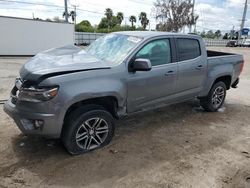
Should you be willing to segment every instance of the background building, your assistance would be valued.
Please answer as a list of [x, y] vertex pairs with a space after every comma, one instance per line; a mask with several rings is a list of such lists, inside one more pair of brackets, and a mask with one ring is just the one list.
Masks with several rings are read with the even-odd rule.
[[67, 45], [74, 45], [74, 24], [51, 22], [38, 20], [10, 17], [0, 16], [0, 55], [34, 55], [39, 52], [45, 50], [56, 47]]

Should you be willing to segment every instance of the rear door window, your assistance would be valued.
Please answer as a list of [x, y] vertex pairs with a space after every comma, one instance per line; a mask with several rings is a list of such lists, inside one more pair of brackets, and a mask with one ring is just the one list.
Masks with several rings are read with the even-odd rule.
[[178, 40], [177, 38], [177, 43], [179, 54], [179, 61], [184, 61], [194, 59], [200, 56], [201, 55], [201, 51], [199, 41], [195, 39], [191, 39], [179, 38]]

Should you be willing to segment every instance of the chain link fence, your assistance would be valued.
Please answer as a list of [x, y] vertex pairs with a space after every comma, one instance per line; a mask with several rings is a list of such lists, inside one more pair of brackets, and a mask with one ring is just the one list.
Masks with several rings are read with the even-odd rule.
[[230, 40], [220, 39], [207, 39], [205, 38], [203, 39], [207, 47], [208, 46], [226, 46], [227, 44]]
[[[107, 33], [97, 33], [81, 32], [75, 32], [75, 44], [77, 45], [81, 45], [86, 46], [90, 44], [98, 38], [105, 35]], [[207, 47], [208, 46], [226, 46], [227, 44], [230, 40], [216, 39], [206, 39], [205, 37], [204, 41]]]
[[80, 32], [75, 32], [75, 44], [77, 45], [81, 45], [86, 46], [90, 44], [98, 38], [106, 34], [104, 33], [96, 33]]

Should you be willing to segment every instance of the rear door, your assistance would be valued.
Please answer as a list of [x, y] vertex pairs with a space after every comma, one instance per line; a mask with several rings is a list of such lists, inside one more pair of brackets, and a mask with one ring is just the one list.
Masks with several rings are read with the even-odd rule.
[[204, 81], [205, 81], [206, 75], [207, 62], [206, 56], [207, 55], [203, 54], [205, 50], [202, 51], [201, 47], [200, 42], [198, 39], [188, 38], [176, 38], [177, 51], [178, 61], [178, 72], [177, 85], [176, 92], [181, 96], [188, 96], [193, 97], [191, 96], [195, 95], [200, 92]]

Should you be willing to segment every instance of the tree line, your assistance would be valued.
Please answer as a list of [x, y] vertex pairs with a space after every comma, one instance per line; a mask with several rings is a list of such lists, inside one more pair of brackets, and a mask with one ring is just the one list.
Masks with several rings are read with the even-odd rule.
[[[152, 11], [155, 16], [157, 23], [155, 30], [160, 31], [176, 32], [180, 32], [184, 29], [189, 28], [189, 32], [194, 34], [198, 34], [204, 38], [209, 38], [213, 39], [217, 38], [230, 39], [237, 39], [238, 33], [233, 30], [223, 35], [221, 31], [219, 30], [214, 31], [210, 30], [206, 32], [205, 31], [201, 32], [196, 32], [196, 24], [200, 16], [194, 12], [194, 5], [192, 0], [155, 0]], [[79, 32], [100, 32], [105, 33], [117, 31], [138, 30], [146, 30], [150, 22], [145, 12], [141, 12], [137, 17], [134, 15], [129, 16], [127, 20], [131, 23], [121, 25], [125, 18], [123, 12], [117, 12], [115, 15], [111, 8], [106, 8], [103, 16], [100, 21], [98, 25], [92, 25], [88, 20], [84, 20], [79, 23], [75, 25], [75, 30]], [[76, 14], [73, 10], [68, 13], [73, 23], [75, 20]], [[55, 17], [53, 20], [59, 22], [63, 22], [64, 20], [59, 19], [59, 17]], [[65, 11], [62, 16], [65, 17]], [[48, 19], [47, 19], [47, 21], [52, 21]], [[141, 24], [136, 24], [138, 22]]]
[[[182, 29], [186, 27], [190, 28], [195, 25], [199, 17], [199, 16], [194, 13], [194, 4], [189, 0], [156, 0], [155, 4], [154, 2], [153, 12], [158, 23], [156, 26], [156, 30], [161, 31], [178, 32], [182, 30]], [[115, 15], [113, 14], [113, 10], [108, 7], [105, 11], [105, 17], [101, 18], [100, 22], [97, 26], [93, 26], [89, 25], [89, 21], [85, 20], [76, 25], [76, 31], [89, 32], [94, 32], [92, 31], [101, 32], [107, 32], [123, 30], [145, 30], [149, 24], [149, 20], [145, 12], [141, 12], [138, 17], [138, 19], [140, 22], [140, 26], [138, 27], [135, 26], [137, 19], [135, 15], [132, 15], [128, 18], [132, 25], [121, 25], [125, 15], [121, 12], [119, 12]]]
[[232, 30], [229, 32], [227, 32], [223, 34], [222, 33], [220, 30], [218, 30], [214, 32], [211, 30], [210, 30], [206, 32], [205, 31], [201, 32], [194, 33], [199, 35], [203, 38], [216, 39], [225, 39], [238, 40], [238, 37], [239, 33], [237, 31], [233, 30]]
[[[116, 16], [111, 8], [106, 8], [104, 15], [101, 19], [98, 25], [96, 25], [92, 26], [90, 22], [88, 20], [84, 20], [77, 24], [76, 23], [75, 30], [78, 32], [102, 32], [104, 33], [117, 31], [134, 30], [145, 30], [149, 23], [149, 18], [148, 20], [147, 15], [145, 12], [141, 12], [138, 17], [138, 19], [135, 15], [131, 15], [129, 18], [130, 25], [122, 25], [122, 23], [124, 19], [124, 14], [121, 12], [117, 12]], [[140, 21], [140, 26], [136, 27], [135, 22]]]

